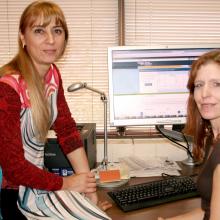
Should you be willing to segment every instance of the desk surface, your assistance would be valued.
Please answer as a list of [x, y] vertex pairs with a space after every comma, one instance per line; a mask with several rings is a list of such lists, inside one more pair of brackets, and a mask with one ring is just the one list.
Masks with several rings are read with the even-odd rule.
[[[201, 207], [200, 206], [201, 201], [200, 198], [194, 198], [186, 199], [168, 203], [165, 204], [152, 207], [129, 212], [124, 212], [116, 206], [116, 205], [113, 201], [107, 194], [107, 192], [113, 190], [112, 189], [100, 188], [98, 190], [98, 194], [101, 200], [107, 200], [111, 202], [113, 206], [111, 209], [107, 210], [107, 214], [114, 220], [157, 220], [158, 216], [166, 217], [170, 217], [185, 213], [195, 208]], [[162, 178], [160, 177], [151, 178], [153, 177], [149, 178], [131, 178], [128, 184], [131, 185], [153, 180], [160, 179]], [[183, 165], [182, 170], [182, 174], [185, 175], [192, 175], [198, 172], [199, 168], [197, 167], [184, 167]]]

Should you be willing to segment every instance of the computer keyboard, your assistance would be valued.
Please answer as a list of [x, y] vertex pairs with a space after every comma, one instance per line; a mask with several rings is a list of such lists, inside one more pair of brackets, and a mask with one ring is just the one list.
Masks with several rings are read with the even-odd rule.
[[164, 179], [135, 185], [124, 187], [124, 188], [108, 192], [109, 195], [122, 210], [126, 212], [134, 210], [153, 206], [169, 202], [183, 199], [193, 197], [199, 196], [194, 180], [188, 176], [183, 176], [179, 177], [168, 177]]

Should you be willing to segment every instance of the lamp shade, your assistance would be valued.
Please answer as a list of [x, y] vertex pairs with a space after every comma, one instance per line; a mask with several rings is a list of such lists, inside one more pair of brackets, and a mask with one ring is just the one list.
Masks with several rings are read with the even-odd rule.
[[78, 82], [71, 84], [67, 89], [68, 92], [73, 92], [81, 89], [86, 87], [86, 83]]

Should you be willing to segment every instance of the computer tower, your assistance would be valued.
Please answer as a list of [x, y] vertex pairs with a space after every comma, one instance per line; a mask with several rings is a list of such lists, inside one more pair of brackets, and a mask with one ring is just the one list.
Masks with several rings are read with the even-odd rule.
[[[64, 176], [70, 175], [74, 172], [71, 165], [66, 157], [63, 153], [56, 138], [48, 138], [47, 145], [46, 143], [45, 150], [44, 159], [45, 167], [50, 171], [59, 175]], [[94, 168], [96, 165], [96, 124], [94, 123], [79, 123], [81, 124], [77, 124], [77, 127], [80, 132], [83, 143], [88, 158], [90, 169]]]

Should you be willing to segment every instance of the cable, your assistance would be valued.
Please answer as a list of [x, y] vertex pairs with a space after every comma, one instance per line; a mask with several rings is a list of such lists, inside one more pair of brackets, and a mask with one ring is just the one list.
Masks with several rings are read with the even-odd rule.
[[175, 177], [178, 177], [178, 175], [171, 175], [163, 172], [162, 174], [161, 172], [161, 177], [162, 175], [163, 179]]
[[156, 126], [155, 126], [158, 131], [165, 137], [174, 143], [180, 146], [185, 149], [192, 159], [193, 159], [193, 156], [189, 149], [189, 147], [190, 149], [189, 144], [185, 136], [182, 132], [180, 132], [182, 135], [187, 145], [187, 147], [174, 140], [173, 136], [172, 138], [164, 134], [161, 129], [157, 124]]
[[194, 159], [192, 154], [190, 150], [190, 145], [185, 135], [183, 135], [185, 134], [181, 132], [181, 134], [182, 134], [187, 145], [187, 150], [188, 148], [187, 152], [189, 153], [190, 157]]

